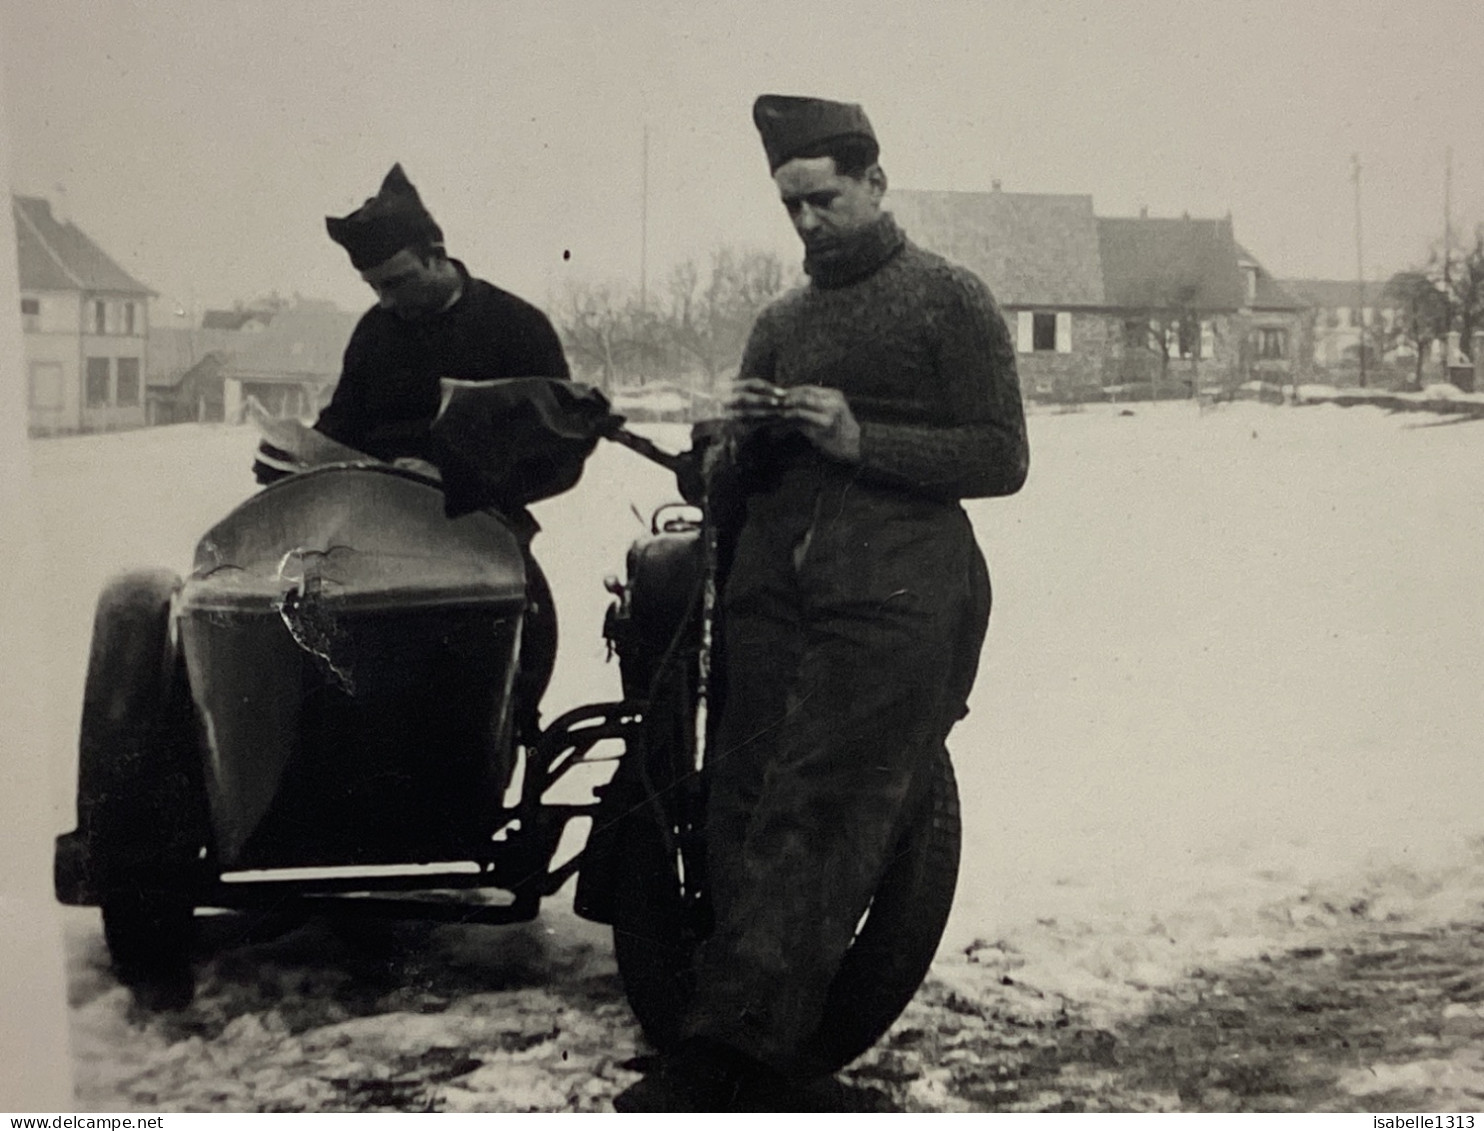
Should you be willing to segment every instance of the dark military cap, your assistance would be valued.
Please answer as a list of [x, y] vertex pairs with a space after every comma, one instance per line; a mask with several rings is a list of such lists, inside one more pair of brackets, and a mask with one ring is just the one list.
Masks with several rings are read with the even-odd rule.
[[876, 137], [869, 121], [860, 105], [816, 98], [766, 94], [754, 101], [753, 120], [760, 134], [771, 172], [795, 157], [824, 155], [833, 143], [847, 139], [864, 144], [868, 163], [874, 161], [879, 151]]
[[326, 217], [326, 227], [331, 238], [346, 249], [355, 268], [364, 271], [385, 261], [404, 248], [426, 243], [442, 245], [443, 232], [424, 207], [415, 188], [407, 178], [400, 164], [395, 164], [386, 176], [376, 196], [368, 199], [359, 209], [342, 218]]

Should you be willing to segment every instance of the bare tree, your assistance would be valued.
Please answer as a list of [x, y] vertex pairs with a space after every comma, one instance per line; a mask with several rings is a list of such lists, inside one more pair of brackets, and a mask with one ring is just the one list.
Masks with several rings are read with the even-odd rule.
[[739, 363], [750, 328], [763, 307], [785, 288], [785, 269], [776, 254], [723, 247], [711, 252], [709, 270], [704, 273], [694, 260], [679, 264], [671, 273], [667, 282], [668, 300], [664, 321], [670, 343], [694, 362], [699, 363], [708, 387], [714, 386], [721, 374]]
[[1463, 348], [1471, 351], [1472, 334], [1476, 329], [1484, 329], [1484, 224], [1476, 228], [1474, 245], [1459, 261], [1455, 262], [1450, 273], [1450, 296], [1455, 312], [1455, 323], [1460, 329]]
[[712, 252], [705, 268], [692, 259], [675, 267], [669, 275], [662, 301], [641, 303], [635, 290], [622, 284], [568, 282], [551, 305], [553, 318], [574, 368], [610, 391], [619, 385], [659, 377], [678, 378], [699, 368], [707, 388], [738, 364], [750, 329], [760, 311], [788, 282], [782, 263], [771, 253], [722, 247]]
[[555, 321], [568, 355], [580, 373], [596, 376], [599, 387], [611, 390], [636, 352], [636, 336], [639, 308], [634, 296], [621, 286], [604, 283], [581, 283], [568, 281], [555, 305]]
[[1145, 348], [1158, 360], [1158, 367], [1150, 372], [1151, 399], [1157, 399], [1160, 385], [1169, 385], [1171, 358], [1187, 357], [1192, 360], [1191, 397], [1197, 396], [1199, 389], [1198, 359], [1202, 345], [1202, 320], [1194, 302], [1196, 292], [1193, 285], [1180, 285], [1166, 293], [1155, 296], [1156, 301], [1126, 323], [1129, 344]]
[[1423, 365], [1427, 348], [1445, 334], [1448, 317], [1448, 300], [1439, 283], [1423, 271], [1398, 271], [1386, 284], [1383, 294], [1396, 310], [1396, 319], [1388, 335], [1394, 340], [1387, 343], [1388, 348], [1404, 343], [1415, 349], [1416, 355], [1412, 387], [1419, 390], [1422, 386]]

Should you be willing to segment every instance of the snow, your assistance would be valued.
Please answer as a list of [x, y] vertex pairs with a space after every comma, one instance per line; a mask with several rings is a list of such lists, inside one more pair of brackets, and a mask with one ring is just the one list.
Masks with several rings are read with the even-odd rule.
[[[990, 564], [996, 603], [971, 711], [950, 739], [964, 799], [965, 853], [957, 900], [935, 975], [969, 991], [1010, 971], [1052, 1003], [1061, 997], [1116, 1014], [1193, 966], [1260, 952], [1312, 928], [1356, 919], [1443, 922], [1484, 913], [1484, 696], [1484, 619], [1481, 426], [1431, 427], [1433, 418], [1364, 406], [1297, 408], [1241, 402], [1210, 410], [1174, 403], [1032, 415], [1032, 476], [1020, 496], [967, 504]], [[46, 755], [53, 769], [50, 833], [71, 828], [73, 754], [93, 601], [106, 576], [130, 565], [189, 566], [195, 536], [254, 489], [248, 470], [256, 440], [247, 428], [185, 424], [141, 432], [32, 442], [33, 495], [46, 549], [46, 576], [33, 592], [50, 643], [26, 674], [46, 716]], [[621, 573], [624, 549], [673, 490], [667, 474], [628, 451], [605, 445], [574, 492], [536, 508], [544, 530], [535, 544], [556, 594], [564, 636], [546, 714], [618, 694], [618, 674], [601, 641], [605, 574]], [[75, 1056], [89, 1065], [95, 1096], [139, 1066], [167, 1075], [186, 1042], [136, 1034], [121, 991], [106, 984], [94, 912], [67, 912], [69, 938], [82, 941], [72, 963]], [[464, 1003], [485, 1064], [445, 1094], [451, 1107], [477, 1108], [497, 1079], [531, 1078], [518, 1091], [528, 1109], [552, 1104], [555, 1066], [478, 1028], [500, 1024]], [[328, 1018], [314, 1033], [241, 1032], [230, 1106], [250, 1102], [245, 1065], [324, 1059], [364, 1020]], [[545, 973], [556, 983], [576, 969], [562, 939], [605, 962], [602, 933], [572, 917], [564, 892], [542, 916], [554, 949]], [[532, 1015], [581, 1026], [571, 1006], [530, 987]], [[380, 1020], [418, 1048], [430, 1047], [415, 1011]], [[642, 427], [672, 449], [685, 444], [684, 425]], [[476, 946], [454, 931], [446, 947]]]

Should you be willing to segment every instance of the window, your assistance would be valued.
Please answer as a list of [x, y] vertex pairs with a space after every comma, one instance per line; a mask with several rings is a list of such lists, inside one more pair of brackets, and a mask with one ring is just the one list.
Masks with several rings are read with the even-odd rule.
[[132, 302], [127, 302], [123, 304], [123, 322], [124, 326], [123, 331], [126, 335], [131, 335], [135, 334], [136, 327], [135, 320], [135, 304]]
[[33, 409], [59, 410], [64, 407], [64, 389], [63, 368], [60, 363], [50, 362], [36, 362], [31, 364], [29, 375], [29, 405]]
[[1348, 325], [1351, 327], [1358, 327], [1361, 325], [1362, 315], [1360, 308], [1352, 307], [1347, 309], [1348, 317]]
[[85, 399], [87, 407], [100, 407], [110, 404], [110, 359], [105, 357], [88, 357], [86, 365]]
[[1034, 351], [1054, 351], [1056, 346], [1056, 315], [1047, 313], [1034, 313], [1033, 318], [1033, 340], [1032, 347]]
[[1287, 355], [1287, 331], [1280, 328], [1259, 328], [1252, 331], [1251, 344], [1253, 355], [1259, 360], [1283, 360]]
[[107, 304], [103, 301], [95, 301], [93, 305], [93, 313], [94, 333], [100, 335], [107, 333]]
[[40, 300], [36, 298], [22, 298], [20, 303], [21, 309], [23, 330], [29, 332], [35, 332], [40, 330]]
[[1066, 312], [1042, 312], [1020, 311], [1017, 315], [1017, 348], [1020, 353], [1043, 352], [1056, 352], [1067, 353], [1071, 351], [1071, 314]]
[[117, 380], [116, 403], [121, 406], [137, 406], [140, 402], [140, 362], [138, 357], [122, 357], [117, 359]]
[[1178, 355], [1183, 358], [1198, 356], [1200, 351], [1199, 322], [1192, 319], [1181, 319], [1178, 325]]

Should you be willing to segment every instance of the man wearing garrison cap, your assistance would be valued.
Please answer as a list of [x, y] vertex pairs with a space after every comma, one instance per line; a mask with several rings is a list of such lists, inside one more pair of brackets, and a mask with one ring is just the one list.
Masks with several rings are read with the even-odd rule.
[[708, 748], [707, 873], [715, 924], [698, 957], [695, 994], [682, 1026], [683, 1043], [616, 1103], [624, 1110], [717, 1110], [729, 1104], [779, 1110], [779, 1086], [810, 1075], [808, 1048], [831, 1021], [824, 1013], [829, 989], [905, 827], [922, 811], [926, 790], [953, 724], [965, 714], [990, 611], [988, 572], [960, 499], [1012, 495], [1027, 477], [1028, 445], [1013, 347], [996, 302], [976, 275], [912, 244], [881, 205], [887, 186], [872, 125], [857, 104], [765, 94], [752, 111], [776, 189], [804, 247], [807, 284], [772, 303], [754, 324], [727, 411], [739, 523], [721, 598], [724, 680], [719, 728]]
[[[468, 273], [463, 263], [446, 255], [443, 233], [398, 163], [386, 174], [377, 194], [347, 216], [325, 218], [328, 235], [348, 252], [351, 264], [376, 294], [377, 302], [358, 322], [345, 349], [339, 382], [313, 428], [333, 440], [382, 460], [434, 464], [437, 456], [430, 428], [440, 409], [443, 377], [478, 383], [525, 377], [569, 378], [569, 370], [557, 335], [545, 314], [524, 300]], [[518, 709], [523, 730], [535, 727], [535, 703], [549, 678], [557, 628], [548, 588], [537, 564], [526, 552], [532, 612], [527, 622]], [[290, 471], [270, 445], [261, 446], [254, 470], [260, 482], [268, 482]], [[522, 507], [506, 508], [527, 546], [537, 524]], [[540, 657], [537, 663], [525, 664], [526, 655]]]
[[382, 459], [431, 458], [429, 427], [441, 403], [440, 377], [478, 381], [537, 376], [568, 378], [569, 370], [558, 338], [547, 316], [526, 301], [470, 275], [462, 263], [446, 254], [443, 234], [398, 163], [387, 174], [378, 193], [346, 217], [326, 217], [328, 235], [348, 252], [352, 265], [377, 295], [377, 304], [362, 317], [347, 346], [340, 382], [314, 427], [331, 438]]

